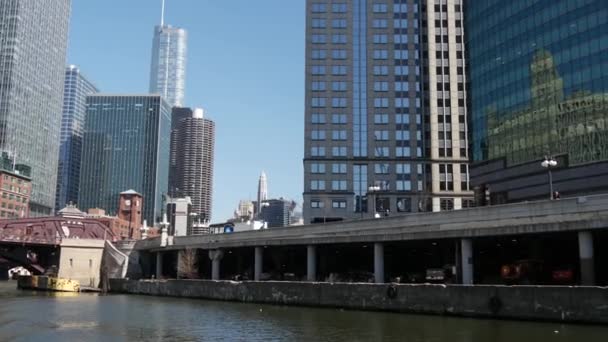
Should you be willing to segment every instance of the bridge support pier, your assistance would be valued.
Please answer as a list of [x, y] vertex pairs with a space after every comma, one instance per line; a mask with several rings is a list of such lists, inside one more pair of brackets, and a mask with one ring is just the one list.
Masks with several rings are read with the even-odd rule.
[[256, 281], [260, 281], [262, 272], [263, 272], [263, 254], [264, 250], [263, 247], [257, 246], [256, 245], [254, 252], [254, 280]]
[[157, 252], [156, 255], [156, 268], [155, 275], [156, 279], [160, 279], [162, 278], [163, 262], [163, 257], [162, 252]]
[[314, 245], [308, 245], [307, 248], [307, 281], [313, 282], [316, 281], [316, 272], [317, 274], [316, 265], [317, 262], [316, 257], [316, 246]]
[[220, 248], [215, 250], [209, 250], [209, 257], [212, 262], [212, 280], [220, 280], [220, 272], [221, 260], [223, 256], [223, 252]]
[[384, 247], [383, 243], [378, 242], [374, 244], [374, 275], [375, 283], [385, 283], [384, 270]]
[[594, 254], [593, 237], [591, 231], [582, 231], [578, 233], [579, 253], [580, 260], [581, 280], [581, 285], [591, 286], [595, 285], [595, 273]]
[[460, 261], [461, 266], [462, 284], [469, 285], [473, 285], [473, 251], [472, 240], [468, 238], [462, 238], [461, 241], [461, 263]]

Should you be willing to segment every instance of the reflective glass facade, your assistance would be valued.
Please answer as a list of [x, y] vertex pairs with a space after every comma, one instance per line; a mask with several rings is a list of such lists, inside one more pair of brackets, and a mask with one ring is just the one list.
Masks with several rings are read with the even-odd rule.
[[168, 104], [173, 107], [182, 107], [184, 103], [186, 66], [187, 56], [187, 34], [186, 30], [166, 25], [160, 25], [155, 27], [153, 40], [150, 76], [150, 93], [162, 95]]
[[10, 153], [17, 163], [31, 166], [32, 188], [30, 203], [30, 216], [51, 215], [55, 204], [55, 197], [62, 107], [62, 103], [69, 20], [71, 7], [71, 0], [2, 0], [0, 4], [0, 90], [0, 150]]
[[486, 0], [482, 1], [467, 1], [466, 16], [467, 43], [469, 70], [473, 160], [477, 162], [505, 158], [507, 167], [539, 159], [547, 154], [558, 155], [565, 154], [569, 166], [608, 160], [608, 1], [600, 0], [572, 1], [537, 0], [522, 0], [514, 1]]
[[93, 95], [87, 97], [87, 108], [80, 180], [79, 207], [83, 210], [91, 208], [103, 208], [111, 215], [117, 212], [120, 192], [132, 189], [144, 196], [143, 218], [149, 223], [156, 222], [161, 218], [163, 197], [168, 192], [169, 155], [171, 126], [171, 108], [160, 96], [152, 95], [133, 96], [123, 95]]
[[83, 76], [78, 67], [72, 65], [67, 67], [65, 74], [63, 109], [60, 136], [60, 149], [59, 156], [55, 210], [57, 211], [61, 209], [70, 202], [77, 203], [78, 199], [79, 182], [81, 162], [82, 144], [82, 140], [84, 129], [86, 109], [86, 96], [98, 92], [97, 88], [86, 78]]

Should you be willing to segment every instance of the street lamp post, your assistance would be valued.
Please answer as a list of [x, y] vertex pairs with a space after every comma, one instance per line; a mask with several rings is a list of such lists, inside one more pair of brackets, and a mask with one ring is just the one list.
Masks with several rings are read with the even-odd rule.
[[374, 218], [378, 218], [380, 216], [377, 214], [376, 207], [376, 203], [375, 192], [376, 192], [380, 190], [380, 186], [376, 185], [372, 185], [374, 186], [369, 186], [368, 191], [368, 193], [372, 194], [373, 215]]
[[557, 166], [557, 161], [552, 157], [545, 156], [545, 159], [541, 162], [541, 166], [547, 169], [548, 170], [548, 174], [550, 191], [550, 200], [553, 200], [554, 198], [553, 186], [552, 181], [552, 174], [551, 169]]

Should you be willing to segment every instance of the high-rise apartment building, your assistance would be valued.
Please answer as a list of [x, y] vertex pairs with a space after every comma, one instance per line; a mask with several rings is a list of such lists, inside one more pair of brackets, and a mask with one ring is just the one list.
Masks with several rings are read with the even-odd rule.
[[262, 210], [262, 206], [264, 201], [267, 200], [268, 196], [268, 192], [267, 177], [264, 171], [262, 171], [261, 175], [260, 175], [258, 183], [257, 202], [257, 213], [260, 214]]
[[211, 120], [204, 117], [204, 111], [200, 109], [180, 108], [176, 106], [173, 110], [171, 140], [169, 186], [171, 197], [190, 197], [192, 204], [191, 212], [197, 214], [200, 221], [209, 221], [211, 218], [213, 183], [214, 149], [215, 135], [215, 123]]
[[0, 55], [0, 150], [10, 153], [12, 158], [31, 167], [32, 191], [30, 202], [30, 215], [50, 215], [55, 207], [55, 198], [62, 104], [69, 20], [71, 8], [71, 0], [0, 0], [0, 47], [2, 51]]
[[98, 92], [98, 89], [81, 73], [79, 68], [73, 65], [69, 65], [66, 69], [65, 73], [63, 109], [61, 122], [60, 141], [55, 209], [57, 211], [63, 208], [69, 203], [77, 203], [78, 199], [79, 183], [82, 147], [82, 140], [84, 129], [86, 109], [86, 96]]
[[557, 165], [552, 169], [553, 189], [563, 196], [606, 192], [608, 188], [608, 29], [608, 2], [601, 0], [584, 1], [518, 0], [506, 0], [466, 1], [466, 14], [467, 46], [469, 62], [470, 104], [472, 136], [472, 151], [471, 182], [478, 190], [480, 202], [488, 198], [492, 204], [518, 201], [550, 198], [550, 184], [547, 169], [540, 165], [545, 156], [555, 158]]
[[155, 26], [154, 33], [151, 58], [150, 81], [150, 85], [149, 89], [151, 93], [160, 94], [168, 102], [171, 107], [179, 107], [184, 106], [186, 65], [187, 57], [187, 34], [186, 30], [169, 25], [165, 25], [164, 20], [164, 0], [162, 7], [161, 21], [160, 25]]
[[127, 189], [131, 189], [143, 196], [143, 218], [150, 224], [161, 220], [163, 208], [163, 197], [168, 191], [168, 182], [171, 110], [168, 104], [158, 95], [110, 95], [96, 94], [87, 97], [87, 108], [80, 180], [79, 205], [81, 209], [98, 208], [105, 209], [111, 216], [118, 213], [119, 194]]
[[303, 214], [305, 223], [371, 217], [376, 213], [403, 213], [415, 211], [460, 209], [471, 204], [468, 186], [466, 106], [461, 0], [361, 0], [343, 1], [307, 0], [306, 81], [304, 184]]

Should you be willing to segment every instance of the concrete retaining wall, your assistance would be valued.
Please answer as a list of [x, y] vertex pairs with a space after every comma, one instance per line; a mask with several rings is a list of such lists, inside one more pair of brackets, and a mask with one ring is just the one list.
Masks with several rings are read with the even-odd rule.
[[[595, 323], [608, 323], [608, 288], [590, 287], [518, 286], [491, 286], [383, 284], [351, 283], [261, 282], [246, 282], [195, 280], [135, 280], [113, 279], [111, 285], [111, 292], [150, 295], [182, 297], [286, 305], [297, 305], [321, 307], [335, 307], [351, 309], [387, 311], [477, 317]], [[394, 290], [394, 297], [389, 296], [389, 286]]]

